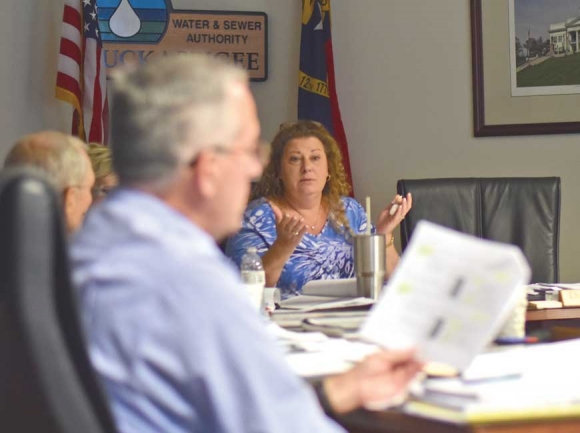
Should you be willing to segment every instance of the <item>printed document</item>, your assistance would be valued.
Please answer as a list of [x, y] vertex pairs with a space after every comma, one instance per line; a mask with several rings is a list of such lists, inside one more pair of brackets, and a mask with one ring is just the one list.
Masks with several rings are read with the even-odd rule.
[[398, 267], [390, 279], [379, 302], [375, 305], [361, 330], [362, 337], [391, 349], [417, 347], [419, 359], [447, 364], [463, 371], [487, 343], [491, 341], [516, 305], [522, 292], [515, 289], [529, 282], [530, 270], [523, 253], [518, 247], [477, 238], [422, 220], [417, 226]]

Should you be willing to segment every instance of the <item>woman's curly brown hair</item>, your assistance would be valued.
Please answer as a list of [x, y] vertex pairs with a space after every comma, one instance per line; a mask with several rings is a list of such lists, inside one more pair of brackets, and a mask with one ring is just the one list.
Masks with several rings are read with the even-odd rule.
[[253, 189], [252, 199], [263, 197], [277, 203], [284, 202], [284, 187], [280, 178], [282, 160], [287, 143], [295, 139], [313, 137], [318, 138], [322, 143], [326, 156], [330, 178], [323, 189], [323, 202], [328, 206], [329, 216], [332, 222], [350, 232], [350, 228], [345, 213], [344, 207], [340, 198], [350, 192], [350, 187], [347, 181], [341, 153], [335, 140], [323, 125], [315, 121], [301, 120], [296, 122], [283, 123], [272, 142], [270, 160], [264, 171], [262, 176]]

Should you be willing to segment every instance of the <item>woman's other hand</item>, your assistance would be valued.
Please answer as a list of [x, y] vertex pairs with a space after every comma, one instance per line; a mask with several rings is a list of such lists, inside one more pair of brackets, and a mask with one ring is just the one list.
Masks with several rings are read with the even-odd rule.
[[400, 223], [412, 207], [412, 196], [409, 192], [405, 198], [397, 194], [392, 201], [380, 213], [376, 225], [377, 232], [387, 235], [387, 241], [388, 241], [394, 230]]
[[279, 246], [289, 250], [289, 251], [293, 251], [301, 241], [304, 234], [306, 233], [307, 227], [304, 222], [303, 218], [299, 217], [291, 216], [285, 213], [283, 213], [279, 207], [273, 203], [270, 203], [276, 219], [277, 242]]

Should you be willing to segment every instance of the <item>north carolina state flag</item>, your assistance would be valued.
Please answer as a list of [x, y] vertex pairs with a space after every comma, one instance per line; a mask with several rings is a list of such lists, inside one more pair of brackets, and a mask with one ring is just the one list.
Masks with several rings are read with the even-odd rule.
[[298, 109], [298, 120], [313, 120], [322, 123], [334, 137], [340, 148], [347, 179], [352, 189], [352, 179], [347, 141], [341, 117], [335, 84], [331, 30], [330, 0], [302, 0], [302, 23], [300, 53]]

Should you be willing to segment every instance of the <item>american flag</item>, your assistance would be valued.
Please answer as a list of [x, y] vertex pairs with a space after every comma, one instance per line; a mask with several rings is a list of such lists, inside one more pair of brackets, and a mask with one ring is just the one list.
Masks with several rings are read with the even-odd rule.
[[98, 24], [98, 9], [95, 0], [64, 0], [64, 8], [62, 30], [58, 63], [56, 86], [56, 97], [71, 104], [74, 108], [72, 130], [72, 134], [78, 136], [84, 141], [97, 142], [106, 144], [107, 140], [108, 106], [106, 91], [106, 74], [102, 56], [102, 46]]

